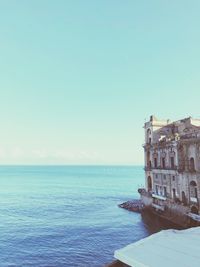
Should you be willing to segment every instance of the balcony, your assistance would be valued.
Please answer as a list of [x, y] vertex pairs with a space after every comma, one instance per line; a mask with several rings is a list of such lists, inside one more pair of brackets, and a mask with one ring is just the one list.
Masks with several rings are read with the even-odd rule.
[[165, 200], [168, 199], [164, 196], [153, 193], [152, 192], [152, 197], [160, 200]]
[[164, 170], [178, 170], [178, 167], [176, 166], [170, 167], [172, 166], [166, 166], [164, 167], [160, 166], [156, 166], [158, 167], [152, 166], [154, 167], [150, 167], [153, 169]]

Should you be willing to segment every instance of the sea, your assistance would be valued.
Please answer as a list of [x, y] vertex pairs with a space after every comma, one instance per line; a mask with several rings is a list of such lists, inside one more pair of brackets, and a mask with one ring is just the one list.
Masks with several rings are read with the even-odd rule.
[[157, 231], [146, 223], [139, 213], [132, 212], [119, 208], [118, 205], [128, 200], [139, 198], [138, 188], [144, 186], [144, 172], [142, 166], [0, 166], [0, 267], [91, 267], [101, 267], [108, 263], [113, 261], [113, 255], [115, 250], [137, 241]]

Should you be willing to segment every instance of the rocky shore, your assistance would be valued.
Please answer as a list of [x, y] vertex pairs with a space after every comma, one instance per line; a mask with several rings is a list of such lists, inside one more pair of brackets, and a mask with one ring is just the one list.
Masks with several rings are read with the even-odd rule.
[[139, 213], [143, 210], [144, 206], [141, 201], [140, 199], [136, 199], [134, 200], [130, 200], [118, 205], [118, 207], [123, 208], [127, 210], [135, 212], [139, 212]]

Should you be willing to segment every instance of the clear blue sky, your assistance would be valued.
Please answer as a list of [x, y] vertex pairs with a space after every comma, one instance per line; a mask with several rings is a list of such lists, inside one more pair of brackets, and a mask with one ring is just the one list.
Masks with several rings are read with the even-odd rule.
[[183, 0], [168, 1], [120, 0], [76, 0], [72, 1], [64, 0], [15, 0], [5, 1], [1, 0], [0, 5], [0, 139], [0, 164], [143, 164], [143, 123], [152, 113], [160, 118], [178, 119], [189, 116], [200, 117], [200, 19], [199, 14], [200, 0], [187, 1]]

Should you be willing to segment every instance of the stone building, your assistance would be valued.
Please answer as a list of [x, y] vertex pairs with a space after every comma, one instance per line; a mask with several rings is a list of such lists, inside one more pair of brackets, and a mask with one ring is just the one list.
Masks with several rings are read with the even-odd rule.
[[159, 120], [152, 116], [151, 116], [149, 121], [145, 123], [144, 127], [145, 133], [145, 142], [144, 146], [145, 162], [145, 189], [140, 189], [142, 200], [145, 206], [149, 208], [153, 211], [173, 222], [182, 226], [195, 225], [200, 223], [200, 167], [200, 120], [189, 117], [178, 121], [172, 122], [168, 120]]

